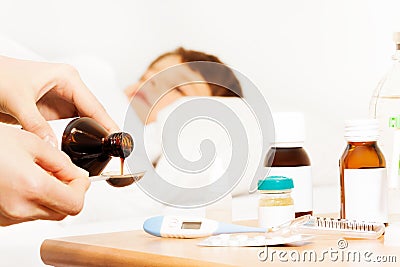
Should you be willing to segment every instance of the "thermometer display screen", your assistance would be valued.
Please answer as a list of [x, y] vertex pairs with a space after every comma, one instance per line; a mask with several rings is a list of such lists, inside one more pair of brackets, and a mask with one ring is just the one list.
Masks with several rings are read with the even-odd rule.
[[183, 222], [181, 228], [182, 229], [199, 229], [201, 228], [201, 224], [203, 223], [199, 222]]

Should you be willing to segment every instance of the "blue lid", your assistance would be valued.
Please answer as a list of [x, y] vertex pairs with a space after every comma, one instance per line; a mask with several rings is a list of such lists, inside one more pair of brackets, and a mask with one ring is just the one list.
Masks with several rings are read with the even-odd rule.
[[263, 180], [259, 180], [258, 183], [258, 190], [286, 190], [294, 188], [293, 180], [290, 178], [282, 176], [269, 176]]

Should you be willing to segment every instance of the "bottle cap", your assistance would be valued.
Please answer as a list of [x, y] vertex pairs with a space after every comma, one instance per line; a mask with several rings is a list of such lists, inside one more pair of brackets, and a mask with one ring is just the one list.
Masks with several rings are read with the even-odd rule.
[[379, 136], [379, 121], [376, 119], [366, 119], [362, 120], [349, 120], [345, 121], [345, 133], [344, 135], [346, 140], [352, 142], [375, 141], [377, 141]]
[[272, 115], [274, 123], [275, 131], [275, 147], [303, 147], [305, 139], [305, 122], [303, 113], [297, 112], [277, 112]]
[[288, 190], [294, 188], [293, 180], [290, 178], [282, 176], [270, 176], [266, 178], [266, 179], [258, 181], [258, 190]]

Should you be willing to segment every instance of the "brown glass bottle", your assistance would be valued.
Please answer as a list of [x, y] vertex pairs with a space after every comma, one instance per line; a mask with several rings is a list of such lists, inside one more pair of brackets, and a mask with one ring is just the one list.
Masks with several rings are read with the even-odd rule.
[[339, 162], [340, 170], [341, 202], [340, 217], [344, 219], [364, 221], [371, 221], [384, 223], [388, 223], [387, 200], [387, 179], [385, 158], [378, 146], [377, 142], [379, 134], [379, 122], [376, 120], [352, 120], [345, 122], [345, 138], [347, 141], [347, 145]]
[[386, 166], [385, 160], [383, 155], [381, 151], [378, 146], [376, 141], [357, 142], [353, 142], [349, 141], [343, 154], [339, 162], [340, 170], [341, 201], [340, 218], [346, 218], [346, 211], [345, 180], [344, 182], [345, 175], [344, 173], [346, 169], [368, 169], [385, 168]]
[[[88, 171], [90, 176], [100, 175], [103, 170], [111, 159], [113, 157], [121, 157], [121, 164], [123, 164], [123, 160], [130, 155], [133, 149], [133, 139], [128, 133], [120, 132], [110, 134], [94, 120], [86, 117], [85, 117], [75, 119], [68, 124], [63, 133], [61, 148], [71, 159], [74, 164]], [[111, 185], [118, 187], [128, 185], [134, 182], [133, 178], [129, 178], [125, 179], [108, 179], [107, 182]], [[125, 181], [128, 179], [132, 179], [129, 181]]]
[[[301, 170], [296, 167], [310, 167], [311, 163], [309, 158], [304, 148], [302, 147], [271, 147], [266, 158], [265, 162], [265, 166], [271, 167], [270, 175], [284, 175], [293, 179], [298, 178], [295, 172], [307, 172], [310, 168], [301, 169]], [[312, 215], [313, 213], [312, 209], [310, 210], [296, 210], [295, 215], [296, 218], [305, 215]], [[311, 194], [311, 199], [312, 203], [312, 196]], [[309, 193], [312, 194], [312, 192]], [[296, 198], [295, 201], [296, 204]]]

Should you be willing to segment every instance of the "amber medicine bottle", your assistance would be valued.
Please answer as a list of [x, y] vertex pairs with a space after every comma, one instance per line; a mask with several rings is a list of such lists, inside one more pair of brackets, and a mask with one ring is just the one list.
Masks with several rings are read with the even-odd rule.
[[[122, 173], [124, 159], [130, 155], [133, 149], [133, 138], [126, 132], [109, 133], [100, 125], [95, 120], [85, 117], [73, 119], [65, 128], [62, 138], [61, 148], [71, 159], [74, 164], [88, 171], [90, 176], [100, 175], [103, 170], [111, 159], [113, 157], [117, 157], [121, 158], [121, 171]], [[110, 185], [118, 187], [124, 186], [134, 182], [133, 177], [130, 182], [128, 179], [108, 179], [107, 181]]]
[[385, 160], [383, 155], [377, 143], [379, 132], [379, 124], [378, 120], [354, 120], [345, 122], [345, 138], [348, 143], [339, 163], [340, 167], [341, 205], [340, 217], [346, 219], [387, 223], [388, 222], [387, 201], [387, 178]]
[[271, 147], [265, 161], [265, 166], [270, 167], [269, 176], [282, 176], [290, 178], [293, 180], [294, 187], [292, 191], [292, 196], [294, 203], [295, 217], [306, 215], [312, 215], [313, 211], [313, 196], [312, 187], [311, 164], [310, 160], [306, 151], [303, 147], [305, 139], [305, 125], [304, 114], [297, 112], [279, 112], [273, 114], [273, 118], [275, 130], [275, 142]]

